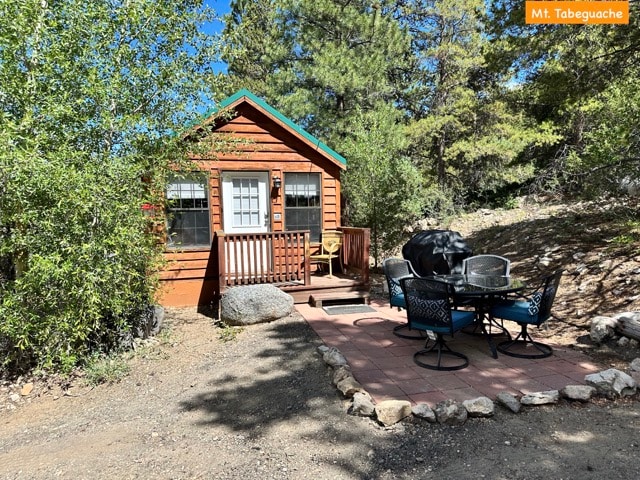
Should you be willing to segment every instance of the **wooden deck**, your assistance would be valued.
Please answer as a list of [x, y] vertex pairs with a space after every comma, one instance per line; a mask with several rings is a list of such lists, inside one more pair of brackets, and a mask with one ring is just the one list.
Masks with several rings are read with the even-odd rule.
[[369, 229], [340, 227], [344, 234], [343, 246], [340, 252], [344, 272], [336, 273], [331, 278], [311, 262], [310, 255], [318, 246], [309, 244], [309, 231], [268, 232], [261, 234], [240, 234], [226, 235], [222, 232], [215, 232], [211, 248], [179, 252], [167, 252], [168, 267], [160, 274], [161, 288], [160, 303], [165, 306], [176, 306], [207, 305], [219, 300], [226, 289], [244, 285], [272, 284], [293, 296], [295, 303], [308, 303], [313, 295], [320, 296], [324, 299], [364, 299], [369, 289]]

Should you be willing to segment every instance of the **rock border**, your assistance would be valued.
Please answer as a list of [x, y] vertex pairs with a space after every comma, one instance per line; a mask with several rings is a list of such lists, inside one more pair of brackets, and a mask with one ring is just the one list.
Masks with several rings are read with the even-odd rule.
[[344, 397], [351, 400], [347, 413], [351, 415], [369, 417], [385, 427], [389, 427], [410, 417], [419, 418], [428, 422], [446, 425], [463, 425], [468, 418], [481, 417], [485, 418], [494, 416], [496, 403], [513, 413], [519, 413], [523, 407], [533, 407], [541, 405], [557, 405], [561, 399], [586, 403], [597, 398], [603, 398], [611, 400], [635, 395], [639, 391], [640, 377], [640, 358], [634, 359], [629, 366], [630, 374], [613, 368], [585, 376], [585, 385], [568, 385], [562, 389], [528, 393], [519, 397], [506, 391], [498, 393], [495, 403], [490, 398], [483, 396], [461, 402], [449, 399], [437, 403], [433, 410], [426, 402], [412, 406], [408, 400], [386, 400], [376, 404], [371, 396], [355, 378], [345, 357], [337, 348], [324, 345], [316, 347], [324, 362], [332, 371], [332, 382]]

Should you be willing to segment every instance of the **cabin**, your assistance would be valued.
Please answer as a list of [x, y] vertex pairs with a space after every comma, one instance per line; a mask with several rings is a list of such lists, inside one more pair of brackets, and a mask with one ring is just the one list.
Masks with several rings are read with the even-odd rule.
[[[169, 201], [165, 231], [165, 256], [168, 263], [160, 276], [160, 303], [165, 306], [200, 306], [215, 303], [229, 287], [270, 282], [292, 295], [296, 303], [321, 303], [322, 299], [368, 299], [369, 283], [369, 229], [341, 226], [341, 203], [340, 174], [348, 166], [345, 159], [249, 91], [241, 90], [222, 102], [214, 113], [190, 130], [192, 139], [197, 131], [207, 139], [209, 134], [232, 140], [232, 147], [207, 154], [205, 149], [192, 149], [200, 153], [191, 156], [198, 170], [170, 179], [166, 194]], [[324, 265], [314, 263], [311, 256], [319, 250], [323, 230], [339, 230], [343, 232], [343, 244], [333, 268], [335, 275], [329, 276], [323, 269]]]

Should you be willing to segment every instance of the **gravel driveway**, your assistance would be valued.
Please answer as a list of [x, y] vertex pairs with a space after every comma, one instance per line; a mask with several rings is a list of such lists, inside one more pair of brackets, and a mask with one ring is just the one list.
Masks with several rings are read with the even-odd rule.
[[189, 310], [168, 311], [169, 339], [140, 351], [131, 361], [131, 374], [119, 383], [90, 388], [78, 382], [64, 395], [37, 389], [18, 409], [0, 411], [0, 478], [7, 479], [279, 479], [539, 479], [640, 479], [640, 410], [638, 401], [603, 402], [599, 405], [568, 405], [537, 408], [515, 415], [499, 409], [492, 419], [471, 419], [462, 427], [447, 427], [415, 421], [384, 428], [367, 419], [346, 415], [347, 403], [331, 385], [327, 369], [316, 351], [319, 339], [299, 315], [274, 323], [247, 327], [233, 340], [225, 343], [209, 318]]

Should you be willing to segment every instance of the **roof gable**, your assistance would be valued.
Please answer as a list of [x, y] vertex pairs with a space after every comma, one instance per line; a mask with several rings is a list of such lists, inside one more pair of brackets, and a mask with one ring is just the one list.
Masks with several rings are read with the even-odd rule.
[[342, 168], [346, 168], [346, 159], [322, 142], [309, 133], [255, 95], [246, 89], [242, 89], [220, 102], [219, 107], [211, 111], [201, 125], [209, 122], [211, 117], [220, 110], [233, 109], [245, 102], [260, 111], [265, 115], [305, 143]]

